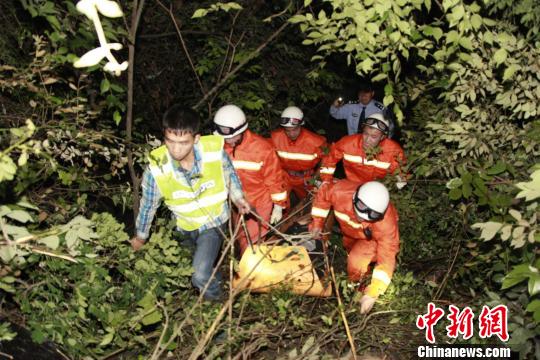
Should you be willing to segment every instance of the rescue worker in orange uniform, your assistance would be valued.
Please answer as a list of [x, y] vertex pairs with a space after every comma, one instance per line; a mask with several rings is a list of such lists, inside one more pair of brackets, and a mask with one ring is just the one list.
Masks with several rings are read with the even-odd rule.
[[347, 271], [349, 279], [354, 282], [359, 281], [366, 274], [371, 263], [375, 263], [371, 282], [365, 290], [360, 300], [360, 312], [364, 314], [370, 311], [377, 297], [384, 293], [391, 281], [399, 248], [398, 214], [394, 207], [389, 201], [389, 193], [387, 189], [382, 183], [375, 181], [368, 182], [362, 185], [348, 180], [340, 180], [333, 184], [325, 182], [318, 190], [311, 212], [313, 220], [309, 230], [315, 239], [320, 238], [326, 217], [332, 207], [343, 234], [343, 244], [348, 254], [347, 263]]
[[303, 200], [307, 195], [309, 190], [314, 187], [308, 183], [315, 173], [315, 169], [323, 156], [323, 152], [327, 145], [326, 138], [304, 128], [303, 112], [297, 106], [289, 106], [281, 114], [280, 128], [271, 133], [271, 140], [276, 150], [281, 163], [281, 167], [287, 173], [289, 184], [296, 196], [297, 200]]
[[[268, 140], [248, 130], [248, 124], [245, 114], [237, 105], [225, 105], [218, 110], [214, 116], [215, 134], [223, 136], [225, 143], [224, 149], [231, 159], [234, 167], [239, 176], [247, 199], [257, 213], [265, 221], [262, 222], [252, 215], [246, 217], [247, 236], [255, 243], [266, 235], [268, 228], [267, 223], [276, 224], [282, 219], [284, 207], [286, 208], [288, 199], [287, 192], [288, 186], [285, 175], [282, 169], [274, 148]], [[241, 253], [249, 246], [245, 231], [240, 231], [238, 239]]]
[[398, 143], [388, 138], [390, 122], [381, 113], [376, 113], [369, 116], [365, 121], [362, 133], [346, 136], [331, 146], [329, 154], [323, 158], [320, 171], [322, 181], [332, 181], [337, 162], [343, 160], [346, 178], [357, 183], [363, 183], [384, 178], [388, 174], [395, 174], [397, 179], [396, 185], [400, 189], [406, 185], [406, 175], [402, 173], [402, 168], [406, 161], [403, 149]]

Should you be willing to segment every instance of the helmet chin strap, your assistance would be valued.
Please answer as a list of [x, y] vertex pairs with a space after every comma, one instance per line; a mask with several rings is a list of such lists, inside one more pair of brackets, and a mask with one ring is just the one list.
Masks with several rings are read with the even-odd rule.
[[361, 218], [363, 220], [367, 221], [372, 222], [369, 218], [368, 214], [366, 213], [359, 213], [359, 212], [355, 210], [355, 215], [356, 213], [357, 217]]
[[237, 147], [238, 146], [243, 142], [244, 138], [244, 133], [241, 133], [241, 137], [239, 141], [233, 146], [231, 147], [233, 148], [232, 151], [233, 156], [235, 156], [235, 152]]

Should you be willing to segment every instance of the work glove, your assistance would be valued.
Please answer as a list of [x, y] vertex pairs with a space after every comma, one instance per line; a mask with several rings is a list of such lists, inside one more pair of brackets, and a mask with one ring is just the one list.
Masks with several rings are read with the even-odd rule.
[[376, 298], [374, 298], [368, 295], [363, 295], [361, 299], [360, 300], [360, 313], [362, 314], [366, 314], [371, 311], [372, 308], [376, 300]]
[[402, 178], [401, 176], [397, 175], [396, 178], [397, 182], [396, 183], [396, 187], [400, 190], [407, 185], [407, 183], [406, 179]]
[[280, 206], [276, 204], [274, 204], [270, 219], [270, 222], [272, 225], [277, 223], [282, 219], [283, 215], [283, 207]]

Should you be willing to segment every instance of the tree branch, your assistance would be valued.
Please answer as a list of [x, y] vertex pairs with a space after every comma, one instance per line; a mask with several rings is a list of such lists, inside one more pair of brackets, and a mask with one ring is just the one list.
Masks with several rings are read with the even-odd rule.
[[211, 90], [207, 92], [204, 96], [193, 108], [196, 109], [200, 107], [211, 96], [215, 93], [232, 77], [250, 61], [255, 57], [273, 40], [290, 24], [286, 21], [273, 33], [262, 43], [253, 51], [231, 71], [218, 82]]
[[142, 12], [144, 6], [145, 0], [137, 1], [139, 0], [133, 0], [133, 9], [131, 19], [131, 25], [129, 30], [128, 59], [129, 64], [128, 71], [128, 85], [126, 123], [126, 135], [127, 149], [128, 167], [133, 188], [133, 202], [132, 207], [134, 215], [134, 221], [136, 221], [139, 208], [139, 194], [138, 189], [140, 180], [136, 173], [134, 166], [133, 152], [131, 147], [133, 122], [133, 104], [134, 82], [134, 68], [136, 35]]
[[172, 3], [170, 8], [167, 8], [160, 0], [156, 0], [159, 5], [166, 11], [167, 11], [174, 25], [179, 38], [183, 49], [186, 56], [199, 86], [202, 94], [205, 98], [207, 97], [205, 89], [198, 75], [191, 57], [184, 40], [182, 33], [174, 15], [172, 11]]

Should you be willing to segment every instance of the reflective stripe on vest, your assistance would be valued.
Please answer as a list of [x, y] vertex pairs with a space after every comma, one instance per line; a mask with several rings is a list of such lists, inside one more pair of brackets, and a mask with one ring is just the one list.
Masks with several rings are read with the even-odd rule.
[[149, 167], [167, 207], [173, 212], [177, 219], [177, 227], [189, 231], [195, 230], [219, 217], [223, 211], [228, 194], [224, 177], [222, 160], [223, 140], [222, 136], [201, 136], [198, 144], [201, 156], [199, 177], [191, 184], [184, 178], [184, 174], [179, 170], [175, 169], [174, 165], [166, 146], [162, 146], [152, 151], [149, 156]]
[[372, 279], [376, 279], [380, 281], [386, 285], [389, 285], [391, 281], [390, 277], [389, 276], [385, 271], [378, 269], [374, 269], [372, 277]]
[[283, 151], [277, 151], [278, 156], [284, 159], [296, 160], [300, 160], [311, 161], [316, 159], [317, 158], [317, 154], [292, 153]]
[[330, 174], [330, 175], [334, 174], [335, 170], [335, 167], [321, 167], [320, 169], [320, 173], [323, 174]]
[[334, 209], [334, 213], [337, 218], [340, 219], [346, 223], [350, 226], [356, 229], [363, 228], [363, 226], [359, 223], [357, 223], [351, 220], [349, 216], [347, 214], [339, 212], [335, 210]]
[[286, 191], [279, 193], [275, 193], [271, 194], [271, 197], [272, 201], [283, 201], [287, 199], [287, 192]]
[[313, 216], [315, 216], [325, 218], [328, 216], [329, 210], [324, 209], [315, 207], [312, 207], [311, 214]]
[[391, 164], [387, 162], [384, 162], [376, 160], [368, 160], [362, 157], [363, 156], [359, 156], [348, 154], [344, 154], [344, 160], [354, 163], [365, 165], [372, 166], [383, 169], [387, 169], [389, 168]]
[[240, 160], [233, 160], [233, 165], [235, 169], [249, 170], [256, 171], [260, 170], [262, 168], [263, 162], [256, 162]]

